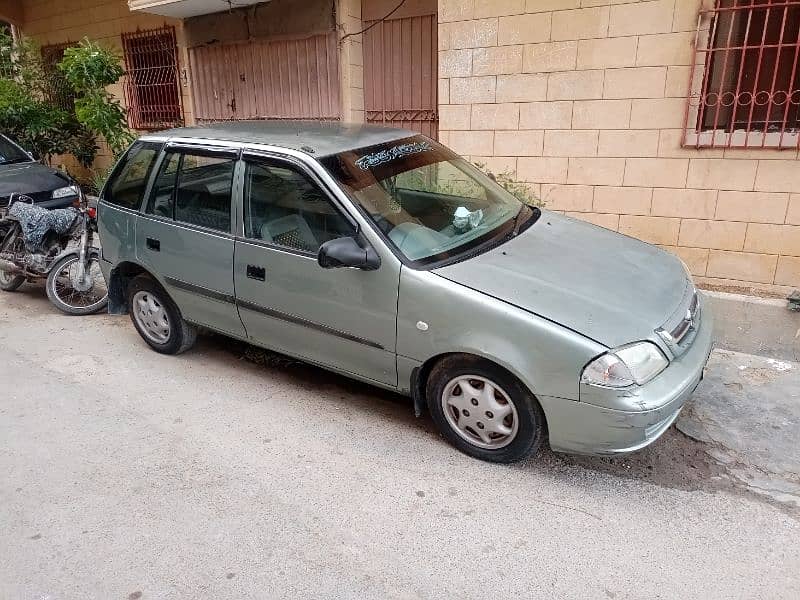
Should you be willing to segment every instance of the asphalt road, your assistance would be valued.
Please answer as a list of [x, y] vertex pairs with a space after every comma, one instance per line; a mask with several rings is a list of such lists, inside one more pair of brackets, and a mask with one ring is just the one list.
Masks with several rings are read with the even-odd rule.
[[163, 357], [147, 349], [125, 317], [62, 317], [47, 303], [41, 288], [0, 295], [0, 599], [300, 598], [781, 598], [800, 597], [800, 523], [798, 515], [722, 483], [714, 465], [705, 463], [694, 442], [673, 431], [646, 452], [625, 460], [573, 459], [543, 451], [536, 459], [509, 467], [485, 464], [459, 454], [437, 436], [429, 419], [415, 419], [409, 400], [314, 369], [267, 358], [266, 365], [243, 359], [244, 346], [204, 336], [196, 350], [177, 358]]

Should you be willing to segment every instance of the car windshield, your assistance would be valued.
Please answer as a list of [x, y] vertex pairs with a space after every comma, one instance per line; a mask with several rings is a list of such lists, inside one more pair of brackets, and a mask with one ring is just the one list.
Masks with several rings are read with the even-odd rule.
[[380, 228], [394, 245], [408, 260], [422, 264], [447, 260], [513, 231], [516, 217], [522, 214], [523, 204], [498, 184], [467, 161], [443, 146], [423, 136], [415, 136], [373, 146], [347, 151], [320, 160], [344, 190]]
[[0, 134], [0, 165], [31, 161], [31, 158], [19, 147], [4, 136]]

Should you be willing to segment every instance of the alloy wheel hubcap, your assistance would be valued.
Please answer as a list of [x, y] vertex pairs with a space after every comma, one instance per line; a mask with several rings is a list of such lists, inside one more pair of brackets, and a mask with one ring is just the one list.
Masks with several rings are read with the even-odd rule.
[[441, 398], [442, 407], [448, 423], [458, 435], [473, 445], [486, 449], [499, 449], [511, 443], [517, 435], [519, 420], [516, 408], [508, 395], [500, 386], [488, 379], [477, 375], [462, 375], [453, 379], [446, 385]]
[[171, 324], [165, 308], [159, 299], [151, 293], [144, 291], [139, 291], [134, 296], [133, 301], [133, 305], [134, 316], [142, 331], [148, 339], [158, 344], [163, 344], [167, 342], [170, 336], [171, 330]]

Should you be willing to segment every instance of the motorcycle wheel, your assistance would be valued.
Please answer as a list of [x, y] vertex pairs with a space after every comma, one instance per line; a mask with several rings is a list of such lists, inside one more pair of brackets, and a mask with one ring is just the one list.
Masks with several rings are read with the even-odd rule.
[[70, 315], [80, 316], [93, 314], [107, 307], [108, 301], [108, 290], [100, 268], [99, 257], [95, 255], [89, 257], [87, 275], [92, 281], [91, 287], [85, 291], [76, 290], [73, 286], [73, 277], [78, 266], [79, 257], [73, 254], [65, 257], [58, 261], [51, 269], [47, 279], [46, 288], [48, 298], [61, 311]]
[[4, 271], [0, 271], [0, 290], [8, 292], [12, 292], [18, 289], [25, 281], [25, 277], [21, 275], [17, 275], [9, 274]]
[[[25, 281], [25, 277], [22, 275], [16, 275], [0, 270], [0, 290], [8, 292], [12, 292], [18, 289]], [[16, 232], [14, 227], [8, 230], [0, 243], [0, 253], [4, 252], [8, 252], [14, 243], [16, 237], [15, 234]]]

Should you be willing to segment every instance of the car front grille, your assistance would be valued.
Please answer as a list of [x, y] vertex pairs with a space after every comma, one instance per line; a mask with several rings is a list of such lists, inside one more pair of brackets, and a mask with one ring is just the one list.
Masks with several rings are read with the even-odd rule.
[[677, 314], [664, 325], [656, 330], [657, 334], [666, 342], [676, 355], [680, 355], [689, 347], [700, 324], [701, 316], [701, 304], [699, 295], [696, 289], [692, 286], [690, 295]]
[[[41, 191], [43, 192], [27, 193], [23, 195], [33, 199], [34, 203], [38, 203], [45, 202], [51, 200], [52, 195], [52, 191]], [[8, 204], [11, 196], [0, 196], [0, 206], [6, 207]]]
[[44, 191], [42, 192], [30, 193], [24, 194], [33, 199], [35, 203], [38, 203], [48, 201], [52, 198], [52, 191]]

